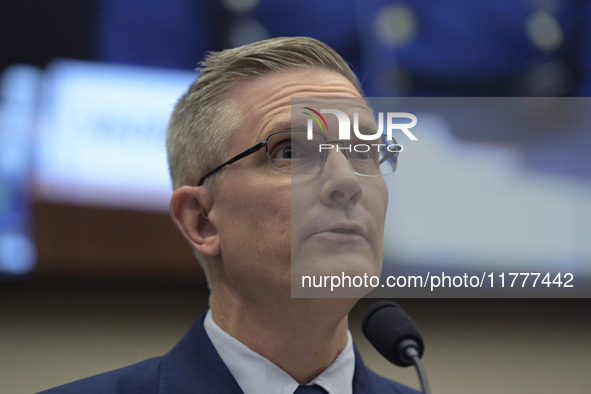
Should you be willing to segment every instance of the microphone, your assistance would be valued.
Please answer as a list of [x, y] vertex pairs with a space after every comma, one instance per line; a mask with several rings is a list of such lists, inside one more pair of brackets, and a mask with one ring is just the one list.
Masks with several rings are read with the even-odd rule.
[[362, 323], [362, 330], [365, 336], [379, 353], [395, 365], [403, 367], [414, 365], [417, 370], [423, 393], [431, 394], [425, 372], [420, 360], [424, 352], [424, 345], [422, 337], [416, 325], [410, 317], [400, 306], [393, 302], [384, 300], [373, 304], [365, 314]]

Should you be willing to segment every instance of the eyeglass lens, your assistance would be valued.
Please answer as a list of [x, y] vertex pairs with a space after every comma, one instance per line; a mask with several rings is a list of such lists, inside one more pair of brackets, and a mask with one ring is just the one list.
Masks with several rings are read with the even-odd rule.
[[385, 175], [395, 172], [395, 158], [398, 153], [392, 143], [381, 139], [370, 141], [353, 141], [353, 143], [342, 141], [327, 140], [324, 135], [313, 133], [310, 140], [306, 132], [292, 132], [288, 131], [271, 134], [267, 141], [267, 153], [272, 167], [279, 172], [294, 174], [307, 174], [316, 173], [321, 169], [327, 154], [331, 151], [340, 152], [346, 156], [355, 172], [360, 175], [375, 176], [380, 174]]

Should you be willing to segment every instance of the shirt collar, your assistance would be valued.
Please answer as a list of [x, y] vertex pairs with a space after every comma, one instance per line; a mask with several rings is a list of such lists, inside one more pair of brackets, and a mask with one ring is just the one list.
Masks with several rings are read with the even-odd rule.
[[[209, 310], [205, 316], [204, 327], [213, 345], [221, 358], [245, 394], [257, 393], [292, 394], [298, 388], [298, 383], [290, 376], [270, 361], [252, 350], [221, 329], [214, 321]], [[355, 366], [355, 358], [351, 336], [349, 331], [346, 346], [332, 364], [309, 384], [317, 384], [325, 389], [330, 394], [352, 394], [352, 383]]]

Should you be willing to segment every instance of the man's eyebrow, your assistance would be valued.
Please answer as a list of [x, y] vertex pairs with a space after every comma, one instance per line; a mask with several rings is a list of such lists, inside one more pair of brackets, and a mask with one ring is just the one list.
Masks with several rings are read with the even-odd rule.
[[270, 131], [270, 133], [272, 133], [282, 131], [288, 131], [292, 130], [292, 123], [290, 122], [281, 122], [274, 125], [273, 126]]

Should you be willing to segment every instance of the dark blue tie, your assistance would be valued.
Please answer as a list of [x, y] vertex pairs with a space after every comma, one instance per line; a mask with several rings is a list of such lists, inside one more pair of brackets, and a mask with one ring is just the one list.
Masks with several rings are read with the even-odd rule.
[[305, 386], [301, 385], [295, 390], [294, 394], [327, 394], [327, 391], [325, 390], [321, 387], [315, 384], [313, 385], [307, 385]]

